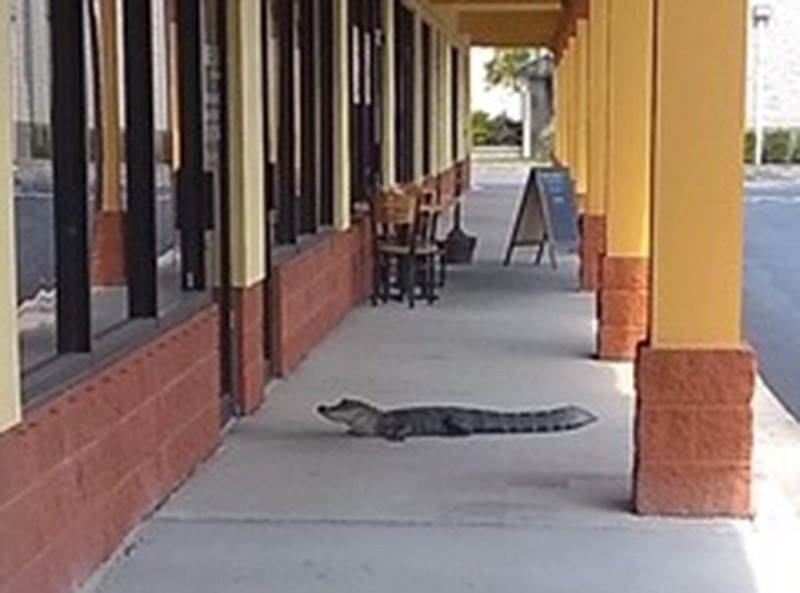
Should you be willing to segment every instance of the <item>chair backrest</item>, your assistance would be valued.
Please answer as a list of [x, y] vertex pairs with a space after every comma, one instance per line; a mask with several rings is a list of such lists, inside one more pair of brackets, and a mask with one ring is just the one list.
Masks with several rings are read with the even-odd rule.
[[413, 192], [397, 187], [393, 187], [379, 193], [374, 203], [374, 210], [373, 215], [376, 224], [391, 226], [413, 226], [417, 217], [419, 205], [419, 197]]

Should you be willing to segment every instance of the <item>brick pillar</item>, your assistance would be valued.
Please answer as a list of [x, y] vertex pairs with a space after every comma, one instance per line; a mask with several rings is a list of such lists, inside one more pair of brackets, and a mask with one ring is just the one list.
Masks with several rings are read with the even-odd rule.
[[[635, 508], [645, 514], [747, 517], [751, 512], [753, 433], [753, 396], [756, 372], [754, 354], [743, 342], [743, 189], [744, 181], [742, 124], [745, 102], [745, 65], [747, 54], [747, 1], [737, 0], [710, 3], [693, 0], [672, 0], [655, 2], [655, 62], [653, 90], [652, 215], [652, 296], [648, 344], [640, 349], [637, 359], [638, 408], [636, 421]], [[697, 93], [685, 94], [686, 88], [703, 89]]]
[[583, 213], [581, 217], [580, 275], [580, 285], [583, 290], [594, 291], [600, 289], [600, 272], [602, 255], [605, 251], [606, 224], [605, 215]]
[[649, 309], [649, 259], [640, 257], [605, 256], [601, 260], [601, 278], [598, 299], [598, 318], [599, 322], [597, 351], [600, 359], [625, 361], [635, 359], [638, 344], [646, 338]]
[[234, 349], [236, 353], [234, 375], [240, 399], [239, 403], [241, 411], [248, 416], [256, 411], [264, 401], [264, 390], [267, 379], [267, 368], [264, 347], [265, 315], [264, 304], [264, 294], [265, 286], [263, 282], [250, 287], [234, 289], [233, 306], [235, 325], [235, 338]]
[[126, 284], [126, 258], [125, 251], [126, 217], [124, 211], [116, 210], [94, 212], [92, 263], [92, 284], [96, 286], [122, 286]]
[[754, 353], [748, 348], [725, 350], [681, 350], [659, 349], [644, 346], [639, 349], [636, 377], [638, 400], [637, 410], [634, 502], [637, 512], [647, 514], [748, 517], [751, 513], [751, 497], [753, 434], [752, 402], [756, 374]]

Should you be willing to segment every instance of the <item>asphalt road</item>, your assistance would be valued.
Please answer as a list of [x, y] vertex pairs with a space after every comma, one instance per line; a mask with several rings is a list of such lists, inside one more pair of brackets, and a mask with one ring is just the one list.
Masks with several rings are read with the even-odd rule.
[[792, 178], [765, 178], [749, 181], [747, 185], [746, 235], [745, 318], [748, 339], [757, 350], [762, 374], [769, 385], [795, 417], [800, 419], [800, 174]]

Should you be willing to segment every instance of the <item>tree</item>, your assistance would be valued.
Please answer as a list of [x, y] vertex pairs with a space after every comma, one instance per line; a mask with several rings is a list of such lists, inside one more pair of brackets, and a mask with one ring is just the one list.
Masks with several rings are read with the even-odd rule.
[[531, 65], [535, 60], [537, 56], [535, 51], [527, 49], [513, 49], [509, 50], [495, 50], [492, 59], [485, 66], [485, 78], [488, 85], [509, 88], [516, 92], [520, 92], [520, 76], [525, 68]]

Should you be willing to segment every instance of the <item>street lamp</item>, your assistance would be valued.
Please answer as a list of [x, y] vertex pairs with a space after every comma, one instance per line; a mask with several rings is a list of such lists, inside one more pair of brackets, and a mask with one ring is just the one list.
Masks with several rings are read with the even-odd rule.
[[753, 22], [755, 26], [768, 25], [772, 17], [773, 8], [768, 4], [756, 4], [753, 8], [752, 13]]
[[763, 86], [763, 57], [767, 30], [771, 21], [773, 10], [771, 5], [767, 3], [758, 3], [752, 7], [752, 22], [757, 41], [754, 69], [754, 76], [755, 80], [753, 101], [755, 136], [755, 150], [754, 161], [757, 166], [762, 164], [763, 145], [764, 141], [763, 126], [763, 111], [762, 104], [764, 91]]

